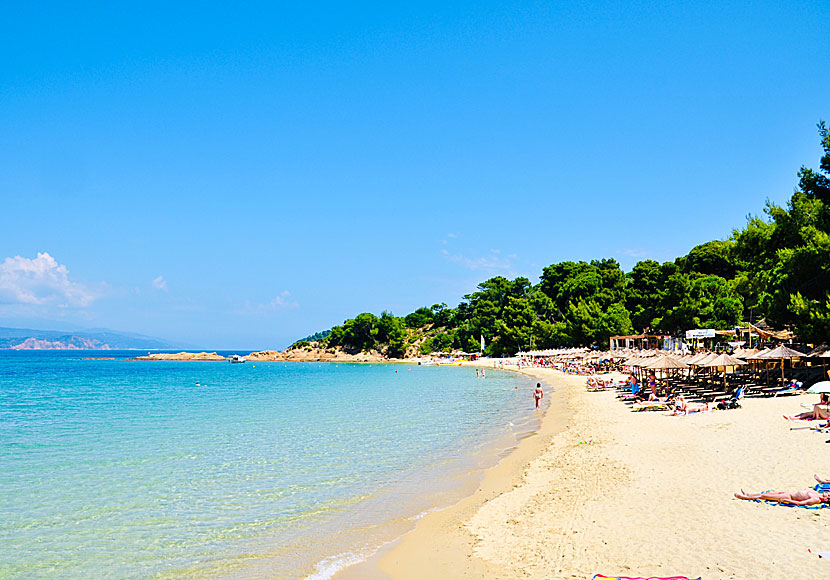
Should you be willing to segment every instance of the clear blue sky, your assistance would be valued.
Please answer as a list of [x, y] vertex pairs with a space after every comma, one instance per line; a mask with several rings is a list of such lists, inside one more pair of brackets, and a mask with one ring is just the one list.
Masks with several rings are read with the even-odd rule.
[[815, 123], [830, 118], [830, 4], [826, 2], [532, 3], [445, 2], [408, 4], [198, 3], [69, 4], [27, 3], [5, 6], [0, 32], [0, 326], [102, 327], [159, 336], [201, 347], [275, 348], [364, 311], [402, 314], [440, 301], [454, 305], [480, 281], [494, 275], [538, 277], [543, 266], [559, 261], [615, 257], [627, 271], [639, 259], [673, 260], [701, 242], [728, 237], [752, 213], [761, 213], [766, 199], [783, 204], [793, 190], [799, 165], [817, 166], [820, 152]]

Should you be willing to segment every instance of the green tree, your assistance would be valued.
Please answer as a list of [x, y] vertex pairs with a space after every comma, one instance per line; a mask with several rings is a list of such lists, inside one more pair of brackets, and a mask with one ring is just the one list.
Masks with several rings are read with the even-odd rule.
[[662, 316], [666, 295], [665, 287], [667, 280], [666, 273], [659, 263], [653, 260], [645, 260], [636, 263], [627, 277], [627, 285], [626, 302], [627, 308], [630, 312], [630, 320], [635, 331], [641, 331], [654, 326], [654, 321]]
[[405, 325], [409, 328], [421, 328], [433, 322], [433, 309], [422, 307], [411, 313], [405, 317]]

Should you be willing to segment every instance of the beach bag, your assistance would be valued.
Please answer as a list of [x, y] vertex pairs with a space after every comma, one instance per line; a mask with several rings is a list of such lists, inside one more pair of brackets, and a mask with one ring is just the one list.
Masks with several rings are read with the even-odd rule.
[[736, 399], [730, 399], [728, 400], [724, 400], [719, 402], [717, 406], [719, 410], [735, 409], [740, 408], [740, 405]]

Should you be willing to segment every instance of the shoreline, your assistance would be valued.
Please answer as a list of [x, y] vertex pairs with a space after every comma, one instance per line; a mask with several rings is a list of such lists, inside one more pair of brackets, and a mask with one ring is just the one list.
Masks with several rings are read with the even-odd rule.
[[[382, 580], [393, 578], [420, 580], [424, 578], [471, 578], [500, 577], [501, 570], [494, 570], [492, 566], [469, 557], [475, 540], [460, 523], [471, 516], [484, 504], [513, 488], [516, 474], [521, 472], [526, 464], [541, 452], [552, 437], [562, 430], [568, 414], [567, 389], [558, 388], [546, 370], [530, 367], [519, 369], [509, 366], [499, 369], [494, 369], [491, 362], [464, 362], [465, 367], [509, 371], [530, 377], [542, 383], [547, 401], [539, 412], [539, 428], [523, 439], [494, 465], [484, 470], [482, 479], [471, 493], [449, 506], [434, 508], [423, 515], [412, 530], [379, 549], [375, 554], [363, 561], [338, 571], [331, 580]], [[532, 406], [532, 396], [527, 393], [528, 404]]]
[[425, 515], [412, 531], [365, 562], [343, 570], [335, 579], [500, 578], [562, 579], [589, 578], [596, 574], [650, 577], [684, 575], [690, 578], [748, 580], [820, 578], [830, 575], [830, 564], [818, 558], [814, 552], [830, 549], [830, 511], [780, 507], [738, 500], [731, 495], [743, 487], [749, 491], [812, 488], [814, 472], [830, 478], [827, 435], [790, 427], [810, 426], [783, 420], [780, 416], [801, 410], [801, 403], [814, 403], [815, 395], [744, 399], [740, 409], [671, 417], [659, 412], [634, 413], [610, 391], [587, 392], [584, 377], [531, 367], [526, 374], [542, 378], [550, 403], [537, 435], [523, 440], [515, 451], [487, 471], [477, 491], [450, 507]]

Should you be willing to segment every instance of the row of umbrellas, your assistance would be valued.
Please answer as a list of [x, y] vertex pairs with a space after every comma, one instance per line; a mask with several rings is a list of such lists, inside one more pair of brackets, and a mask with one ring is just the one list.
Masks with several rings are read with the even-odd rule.
[[[744, 366], [749, 361], [760, 360], [781, 361], [782, 382], [784, 378], [784, 360], [805, 357], [805, 354], [790, 348], [785, 345], [781, 345], [773, 349], [768, 349], [759, 352], [751, 351], [744, 351], [733, 353], [739, 356], [733, 356], [725, 353], [719, 354], [705, 352], [694, 355], [675, 355], [663, 353], [652, 353], [648, 356], [635, 356], [626, 359], [625, 364], [631, 366], [656, 370], [685, 369], [691, 366], [702, 367], [731, 367]], [[724, 386], [726, 383], [726, 373], [724, 372]], [[830, 355], [830, 351], [824, 354]]]

